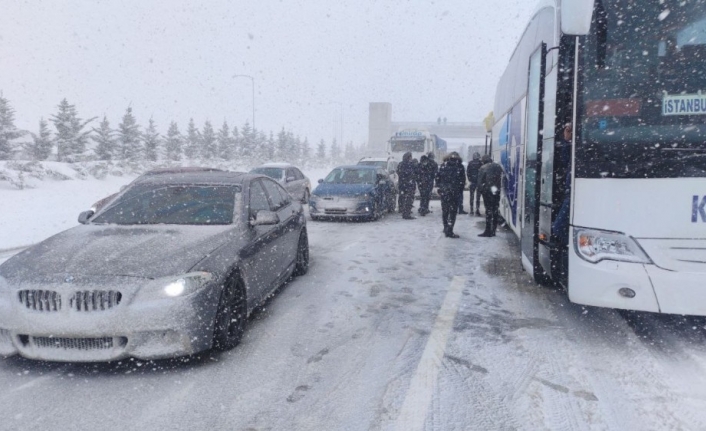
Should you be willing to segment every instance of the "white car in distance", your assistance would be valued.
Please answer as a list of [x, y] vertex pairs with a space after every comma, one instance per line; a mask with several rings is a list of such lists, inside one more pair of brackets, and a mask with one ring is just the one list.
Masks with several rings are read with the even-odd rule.
[[252, 169], [249, 173], [264, 175], [271, 178], [281, 184], [289, 193], [293, 198], [298, 199], [303, 203], [308, 203], [311, 192], [311, 184], [308, 178], [302, 173], [300, 169], [288, 163], [267, 163]]

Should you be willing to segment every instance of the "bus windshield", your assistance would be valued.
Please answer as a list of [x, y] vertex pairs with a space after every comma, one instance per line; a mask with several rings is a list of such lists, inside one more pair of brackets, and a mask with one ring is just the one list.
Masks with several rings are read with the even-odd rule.
[[582, 47], [581, 89], [579, 111], [581, 118], [579, 144], [577, 148], [577, 176], [612, 176], [638, 178], [706, 177], [706, 146], [704, 138], [706, 131], [706, 0], [673, 0], [636, 2], [632, 0], [598, 0], [591, 33]]
[[392, 152], [425, 152], [425, 140], [393, 140], [391, 143], [391, 148]]

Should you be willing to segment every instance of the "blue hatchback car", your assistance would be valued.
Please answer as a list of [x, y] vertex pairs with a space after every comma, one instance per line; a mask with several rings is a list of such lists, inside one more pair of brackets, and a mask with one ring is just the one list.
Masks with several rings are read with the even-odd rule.
[[324, 179], [319, 180], [319, 184], [312, 193], [309, 201], [311, 220], [326, 219], [362, 219], [375, 220], [379, 218], [386, 212], [394, 212], [396, 204], [396, 189], [394, 183], [386, 171], [376, 166], [351, 165], [334, 168]]

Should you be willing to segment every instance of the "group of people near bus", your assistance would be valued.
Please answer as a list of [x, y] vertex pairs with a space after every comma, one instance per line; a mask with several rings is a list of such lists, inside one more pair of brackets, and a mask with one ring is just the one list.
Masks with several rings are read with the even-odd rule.
[[[459, 238], [454, 229], [457, 214], [474, 214], [480, 216], [480, 199], [482, 195], [485, 208], [486, 224], [485, 231], [478, 236], [485, 237], [495, 237], [499, 216], [499, 209], [502, 168], [487, 155], [482, 157], [476, 152], [465, 168], [458, 152], [452, 152], [445, 157], [441, 165], [437, 164], [433, 152], [422, 156], [419, 161], [413, 158], [412, 152], [404, 153], [402, 162], [397, 166], [399, 194], [399, 209], [404, 219], [414, 219], [412, 209], [417, 188], [420, 195], [419, 216], [430, 214], [429, 203], [435, 186], [441, 199], [443, 231], [447, 238]], [[470, 196], [470, 213], [463, 210], [464, 191], [467, 180], [469, 184]]]

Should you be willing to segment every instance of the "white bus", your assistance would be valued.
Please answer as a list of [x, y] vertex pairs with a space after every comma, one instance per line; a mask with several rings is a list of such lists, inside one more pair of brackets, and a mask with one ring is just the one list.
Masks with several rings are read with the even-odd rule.
[[411, 129], [404, 129], [398, 131], [395, 135], [391, 137], [387, 144], [388, 155], [394, 157], [398, 162], [402, 160], [403, 155], [407, 152], [411, 152], [413, 157], [420, 161], [421, 156], [430, 153], [434, 153], [436, 160], [440, 162], [446, 154], [447, 150], [447, 145], [446, 141], [433, 134], [430, 134], [427, 130]]
[[[538, 281], [562, 284], [572, 302], [586, 305], [676, 314], [706, 315], [706, 0], [552, 0], [541, 3], [525, 30], [498, 85], [494, 110], [497, 120], [493, 129], [493, 156], [504, 168], [501, 213], [521, 241], [522, 264]], [[573, 140], [562, 140], [564, 126], [573, 125]]]

